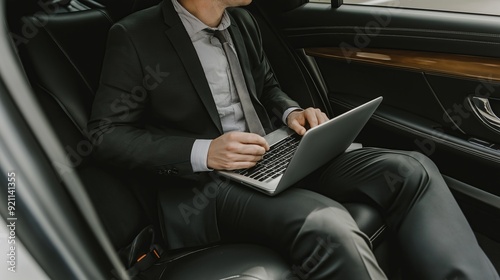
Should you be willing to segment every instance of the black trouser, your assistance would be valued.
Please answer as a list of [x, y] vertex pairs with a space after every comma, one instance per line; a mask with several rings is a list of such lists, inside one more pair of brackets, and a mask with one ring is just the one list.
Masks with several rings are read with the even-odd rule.
[[308, 189], [292, 188], [275, 197], [269, 197], [242, 186], [221, 181], [225, 186], [221, 188], [217, 197], [217, 214], [219, 229], [223, 239], [236, 236], [256, 242], [270, 242], [288, 256], [292, 266], [290, 272], [282, 279], [385, 279], [385, 275], [379, 267], [369, 247], [369, 241], [343, 206], [337, 202], [356, 202], [361, 199], [369, 199], [382, 210], [389, 228], [396, 234], [404, 262], [411, 268], [403, 274], [403, 279], [500, 279], [491, 263], [479, 246], [471, 229], [435, 165], [428, 158], [418, 153], [369, 148], [342, 154], [326, 166], [320, 178], [312, 178]]

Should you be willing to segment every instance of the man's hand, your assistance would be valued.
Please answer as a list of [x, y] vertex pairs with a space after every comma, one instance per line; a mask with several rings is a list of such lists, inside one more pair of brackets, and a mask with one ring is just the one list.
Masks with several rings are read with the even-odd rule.
[[289, 114], [287, 118], [287, 123], [288, 127], [295, 131], [298, 135], [304, 135], [307, 129], [306, 126], [312, 128], [329, 120], [325, 113], [324, 113], [319, 109], [313, 108], [309, 108], [301, 111], [294, 111]]
[[241, 132], [229, 132], [213, 140], [210, 145], [208, 153], [207, 166], [212, 169], [219, 170], [232, 170], [249, 168], [254, 166], [257, 162], [261, 160], [265, 152], [269, 150], [269, 146], [264, 138], [256, 134]]

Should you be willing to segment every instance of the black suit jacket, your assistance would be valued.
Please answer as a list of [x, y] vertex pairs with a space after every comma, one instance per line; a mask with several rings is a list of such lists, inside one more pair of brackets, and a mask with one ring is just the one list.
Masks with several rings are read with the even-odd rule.
[[[97, 156], [106, 161], [124, 167], [149, 169], [157, 173], [178, 176], [190, 175], [192, 171], [190, 160], [191, 149], [195, 139], [214, 139], [222, 134], [222, 128], [211, 92], [198, 56], [184, 27], [171, 2], [167, 0], [157, 6], [134, 14], [122, 20], [111, 28], [101, 78], [101, 83], [94, 102], [91, 118], [88, 127], [93, 137], [98, 137]], [[229, 29], [237, 50], [252, 100], [262, 124], [267, 132], [273, 130], [272, 119], [279, 119], [287, 108], [298, 105], [280, 90], [263, 51], [261, 37], [255, 21], [249, 13], [242, 9], [230, 9], [231, 25]]]
[[[164, 232], [171, 248], [191, 246], [217, 241], [219, 237], [216, 226], [215, 205], [208, 206], [187, 224], [178, 207], [181, 203], [192, 204], [194, 194], [186, 182], [190, 182], [191, 186], [198, 187], [210, 181], [207, 174], [193, 174], [190, 158], [192, 146], [196, 139], [214, 139], [222, 134], [222, 128], [214, 100], [202, 67], [194, 47], [183, 25], [170, 0], [165, 0], [157, 6], [136, 13], [120, 21], [110, 29], [106, 54], [104, 59], [100, 86], [96, 95], [88, 127], [95, 144], [94, 155], [101, 160], [126, 169], [138, 168], [158, 174], [165, 178], [162, 207], [167, 221]], [[272, 131], [274, 121], [281, 124], [281, 116], [287, 108], [299, 105], [280, 90], [263, 51], [260, 32], [254, 19], [246, 10], [228, 9], [231, 19], [230, 32], [241, 63], [250, 94], [258, 115], [266, 131]]]

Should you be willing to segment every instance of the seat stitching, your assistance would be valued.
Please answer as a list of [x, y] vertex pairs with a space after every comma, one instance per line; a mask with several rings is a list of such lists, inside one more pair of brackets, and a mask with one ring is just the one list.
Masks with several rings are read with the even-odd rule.
[[385, 224], [383, 225], [369, 238], [372, 243], [384, 232], [387, 227]]
[[82, 134], [83, 136], [87, 138], [87, 135], [85, 129], [80, 127], [80, 126], [76, 121], [72, 114], [71, 115], [70, 111], [61, 100], [60, 98], [51, 91], [46, 88], [39, 83], [37, 81], [36, 85], [42, 90], [52, 97], [61, 108], [71, 121], [78, 129]]
[[236, 275], [230, 276], [223, 278], [218, 279], [221, 280], [227, 280], [241, 278], [243, 276], [252, 278], [260, 280], [264, 280], [261, 278], [256, 276], [245, 274], [240, 274]]
[[104, 11], [100, 9], [96, 9], [98, 10], [94, 10], [100, 12], [102, 14], [108, 19], [109, 23], [113, 24], [114, 22], [108, 14]]
[[52, 34], [46, 27], [45, 25], [41, 24], [41, 23], [38, 17], [35, 17], [35, 18], [38, 22], [39, 25], [44, 29], [54, 42], [70, 63], [74, 68], [76, 72], [77, 72], [84, 82], [85, 84], [91, 92], [94, 92], [92, 88], [87, 80], [83, 75], [76, 65], [67, 53], [62, 47]]
[[177, 257], [173, 258], [174, 259], [165, 260], [164, 262], [158, 263], [155, 265], [160, 265], [166, 263], [170, 263], [186, 257], [193, 254], [197, 253], [213, 248], [217, 247], [220, 245], [215, 245], [213, 246], [204, 248], [189, 252]]

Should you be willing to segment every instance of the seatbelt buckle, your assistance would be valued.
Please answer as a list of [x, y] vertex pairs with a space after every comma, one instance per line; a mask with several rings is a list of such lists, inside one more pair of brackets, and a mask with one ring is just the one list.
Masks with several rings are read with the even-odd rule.
[[131, 278], [133, 278], [142, 272], [148, 269], [156, 263], [161, 257], [163, 250], [158, 244], [154, 244], [155, 238], [155, 234], [154, 230], [152, 226], [148, 226], [141, 231], [134, 239], [132, 243], [121, 251], [120, 253], [122, 257], [126, 263], [127, 272]]
[[155, 261], [161, 258], [161, 253], [156, 247], [158, 246], [154, 245], [154, 247], [151, 251], [140, 256], [138, 258], [136, 262], [136, 264], [144, 260], [149, 257], [152, 257]]
[[152, 245], [149, 252], [142, 255], [138, 257], [134, 266], [135, 267], [139, 268], [140, 272], [150, 267], [157, 261], [161, 258], [163, 251], [159, 245], [155, 244], [153, 245]]

